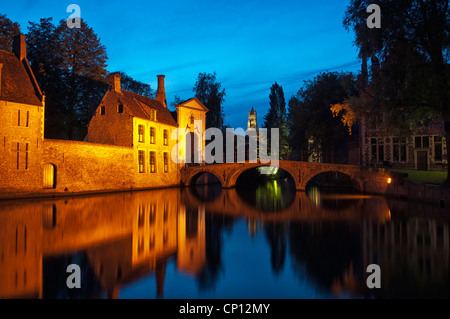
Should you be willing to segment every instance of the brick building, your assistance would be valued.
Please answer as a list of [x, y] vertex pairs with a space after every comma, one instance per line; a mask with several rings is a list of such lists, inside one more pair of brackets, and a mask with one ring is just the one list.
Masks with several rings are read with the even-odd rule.
[[[110, 87], [93, 115], [88, 127], [87, 142], [44, 139], [45, 97], [40, 90], [27, 59], [25, 37], [21, 35], [14, 38], [13, 52], [0, 51], [0, 135], [2, 143], [0, 150], [0, 192], [36, 192], [40, 193], [69, 192], [84, 192], [177, 186], [180, 182], [179, 170], [186, 160], [186, 149], [193, 148], [195, 138], [185, 139], [185, 129], [196, 136], [203, 135], [205, 128], [205, 115], [208, 110], [197, 98], [188, 100], [176, 106], [177, 111], [171, 113], [167, 107], [163, 75], [158, 75], [158, 89], [155, 100], [121, 89], [120, 74], [110, 74], [109, 79]], [[204, 123], [194, 127], [193, 123]]]

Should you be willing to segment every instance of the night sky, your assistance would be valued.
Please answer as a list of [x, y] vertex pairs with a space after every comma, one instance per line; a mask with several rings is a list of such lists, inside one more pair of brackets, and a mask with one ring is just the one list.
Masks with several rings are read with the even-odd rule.
[[282, 85], [287, 103], [303, 84], [304, 80], [312, 79], [320, 71], [358, 71], [360, 64], [353, 41], [353, 34], [345, 31], [342, 25], [343, 15], [350, 0], [305, 1], [301, 0], [284, 1], [248, 0], [178, 0], [156, 1], [115, 0], [27, 1], [3, 2], [0, 11], [13, 21], [20, 23], [23, 33], [27, 32], [28, 21], [38, 22], [40, 18], [53, 17], [54, 23], [71, 15], [65, 11], [71, 2], [81, 6], [81, 16], [100, 38], [108, 53], [108, 71], [124, 71], [135, 79], [149, 84], [156, 90], [156, 74], [165, 74], [167, 100], [170, 105], [176, 94], [186, 100], [194, 95], [192, 90], [199, 72], [217, 72], [217, 79], [226, 90], [226, 100], [224, 104], [225, 122], [235, 128], [247, 126], [248, 112], [253, 106], [258, 113], [258, 125], [263, 125], [263, 116], [268, 111], [270, 87], [275, 81]]

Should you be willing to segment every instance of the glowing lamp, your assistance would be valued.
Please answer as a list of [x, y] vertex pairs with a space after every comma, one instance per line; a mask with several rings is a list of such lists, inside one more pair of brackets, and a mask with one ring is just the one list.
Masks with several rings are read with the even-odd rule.
[[388, 178], [387, 181], [388, 184], [391, 184], [392, 180], [391, 178]]

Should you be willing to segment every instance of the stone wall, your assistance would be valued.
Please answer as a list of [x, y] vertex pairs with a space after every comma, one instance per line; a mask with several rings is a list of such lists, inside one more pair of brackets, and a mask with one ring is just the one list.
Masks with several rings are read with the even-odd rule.
[[64, 140], [54, 140], [46, 139], [44, 142], [43, 165], [48, 164], [54, 165], [56, 173], [56, 187], [53, 189], [42, 190], [49, 192], [81, 192], [111, 190], [123, 190], [130, 189], [134, 186], [133, 181], [133, 148]]
[[[35, 191], [41, 188], [42, 174], [40, 169], [43, 146], [43, 129], [44, 107], [3, 101], [0, 101], [0, 137], [0, 192], [4, 190], [16, 190]], [[16, 149], [19, 143], [19, 151]]]

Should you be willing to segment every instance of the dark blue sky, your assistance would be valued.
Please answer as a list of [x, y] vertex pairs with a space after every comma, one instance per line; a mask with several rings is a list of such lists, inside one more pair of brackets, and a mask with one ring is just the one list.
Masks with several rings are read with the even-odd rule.
[[258, 113], [258, 124], [262, 124], [264, 114], [268, 111], [270, 87], [276, 80], [283, 87], [287, 103], [303, 84], [303, 80], [309, 80], [320, 71], [359, 71], [359, 64], [356, 48], [352, 44], [354, 34], [346, 32], [342, 26], [342, 19], [349, 0], [306, 1], [302, 0], [279, 1], [253, 0], [170, 0], [164, 1], [106, 0], [34, 1], [10, 1], [2, 4], [1, 13], [21, 24], [22, 32], [27, 32], [28, 21], [38, 22], [40, 18], [53, 17], [55, 22], [70, 16], [66, 11], [68, 4], [75, 3], [81, 7], [81, 15], [97, 34], [108, 50], [108, 71], [123, 71], [136, 79], [149, 84], [156, 90], [156, 74], [165, 74], [167, 99], [170, 104], [175, 94], [186, 100], [193, 96], [192, 88], [200, 72], [217, 72], [217, 79], [226, 90], [226, 100], [224, 104], [225, 122], [233, 127], [246, 127], [248, 112], [253, 106]]

